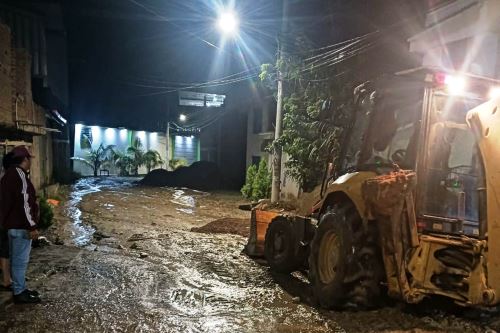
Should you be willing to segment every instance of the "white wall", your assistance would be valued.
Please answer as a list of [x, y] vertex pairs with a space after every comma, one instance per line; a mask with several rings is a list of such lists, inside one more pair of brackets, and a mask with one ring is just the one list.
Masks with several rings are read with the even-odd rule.
[[[95, 126], [90, 126], [92, 134], [92, 149], [98, 149], [101, 143], [105, 146], [113, 145], [114, 149], [125, 152], [135, 138], [139, 138], [145, 151], [150, 149], [157, 150], [160, 154], [163, 160], [166, 160], [166, 156], [167, 148], [165, 135], [157, 132], [133, 131], [122, 128], [111, 128]], [[77, 124], [75, 126], [74, 156], [84, 158], [86, 157], [88, 150], [82, 150], [80, 143], [80, 137], [83, 128], [88, 126]], [[73, 170], [85, 176], [93, 175], [92, 169], [83, 162], [75, 160], [73, 163]], [[111, 174], [115, 175], [119, 172], [113, 165], [102, 167], [109, 169]], [[147, 170], [142, 166], [139, 170], [139, 174], [145, 174]]]
[[252, 163], [252, 156], [260, 157], [261, 159], [265, 159], [269, 166], [271, 166], [271, 159], [269, 153], [265, 151], [262, 151], [262, 147], [265, 141], [274, 139], [274, 133], [269, 131], [265, 132], [254, 133], [254, 128], [253, 128], [255, 113], [258, 112], [262, 112], [262, 116], [263, 122], [262, 128], [266, 128], [269, 118], [267, 114], [267, 110], [254, 109], [249, 112], [248, 116], [247, 127], [247, 139], [246, 162], [247, 169]]

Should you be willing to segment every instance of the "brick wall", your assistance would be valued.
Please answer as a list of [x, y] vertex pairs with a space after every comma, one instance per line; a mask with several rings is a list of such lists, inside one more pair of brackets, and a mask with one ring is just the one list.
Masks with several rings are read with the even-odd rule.
[[12, 60], [11, 37], [10, 30], [7, 26], [0, 24], [0, 124], [14, 125], [12, 113], [12, 83], [11, 70]]
[[31, 83], [31, 57], [26, 49], [14, 49], [14, 59], [12, 68], [13, 76], [13, 94], [14, 103], [17, 97], [17, 114], [18, 120], [31, 124], [35, 122], [35, 116], [34, 114], [35, 110], [32, 96]]

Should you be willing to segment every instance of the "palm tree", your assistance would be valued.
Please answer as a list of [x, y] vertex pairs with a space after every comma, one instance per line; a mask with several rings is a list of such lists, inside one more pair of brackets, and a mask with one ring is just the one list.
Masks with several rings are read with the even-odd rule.
[[129, 155], [123, 152], [114, 150], [112, 159], [113, 159], [115, 165], [119, 170], [119, 175], [122, 176], [126, 176], [130, 175], [132, 169], [134, 164], [133, 158]]
[[144, 165], [144, 156], [145, 152], [144, 151], [143, 146], [139, 138], [135, 138], [135, 139], [132, 143], [132, 145], [127, 148], [127, 153], [133, 160], [133, 166], [132, 171], [134, 175], [138, 175], [138, 171], [141, 166]]
[[164, 162], [159, 152], [155, 150], [148, 150], [144, 155], [143, 157], [145, 166], [146, 166], [148, 174], [152, 169], [153, 169], [164, 164]]
[[73, 161], [74, 160], [80, 161], [91, 167], [93, 171], [94, 177], [97, 177], [100, 167], [111, 161], [111, 154], [114, 146], [112, 145], [105, 146], [101, 143], [98, 149], [94, 149], [90, 148], [90, 150], [84, 158], [78, 157], [72, 157]]

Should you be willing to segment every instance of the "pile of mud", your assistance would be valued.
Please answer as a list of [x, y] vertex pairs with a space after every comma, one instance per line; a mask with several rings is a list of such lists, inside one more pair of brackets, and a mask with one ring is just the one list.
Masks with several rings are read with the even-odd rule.
[[235, 234], [245, 237], [248, 237], [250, 232], [250, 223], [248, 219], [236, 218], [222, 218], [211, 222], [201, 227], [196, 227], [191, 229], [192, 232], [207, 233]]
[[221, 188], [221, 174], [218, 167], [215, 163], [203, 161], [196, 162], [187, 167], [181, 167], [173, 171], [168, 171], [164, 169], [157, 169], [152, 171], [143, 178], [140, 182], [141, 185], [160, 187], [168, 186], [171, 187], [184, 187], [197, 190], [206, 191], [216, 190]]

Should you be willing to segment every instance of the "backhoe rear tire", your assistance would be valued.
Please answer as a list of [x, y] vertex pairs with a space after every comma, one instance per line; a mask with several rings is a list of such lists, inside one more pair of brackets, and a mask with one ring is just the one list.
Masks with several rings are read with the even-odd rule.
[[352, 204], [346, 203], [334, 207], [322, 216], [314, 238], [311, 244], [309, 259], [309, 277], [316, 299], [321, 307], [328, 309], [336, 308], [341, 309], [348, 308], [363, 309], [376, 307], [380, 303], [382, 293], [381, 284], [384, 278], [383, 264], [375, 232], [364, 230], [361, 218]]
[[300, 246], [299, 241], [296, 236], [293, 227], [292, 222], [283, 216], [278, 216], [273, 219], [266, 232], [264, 253], [267, 261], [270, 266], [272, 271], [280, 273], [290, 273], [302, 268], [307, 257], [306, 249]]
[[309, 258], [309, 279], [314, 289], [314, 294], [321, 307], [329, 309], [341, 306], [343, 303], [346, 291], [343, 287], [343, 283], [347, 268], [348, 251], [351, 246], [351, 236], [348, 224], [342, 217], [342, 213], [335, 211], [329, 211], [322, 217], [311, 245], [311, 252]]

